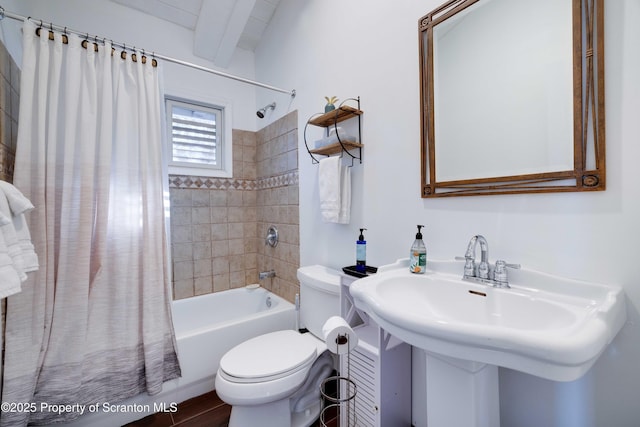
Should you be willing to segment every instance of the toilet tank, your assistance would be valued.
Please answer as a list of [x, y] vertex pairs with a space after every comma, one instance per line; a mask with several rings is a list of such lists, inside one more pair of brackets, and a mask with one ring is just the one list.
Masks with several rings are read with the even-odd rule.
[[340, 315], [340, 272], [327, 267], [316, 265], [300, 267], [297, 271], [297, 277], [300, 282], [300, 328], [306, 328], [318, 338], [323, 339], [322, 328], [327, 319], [331, 317]]

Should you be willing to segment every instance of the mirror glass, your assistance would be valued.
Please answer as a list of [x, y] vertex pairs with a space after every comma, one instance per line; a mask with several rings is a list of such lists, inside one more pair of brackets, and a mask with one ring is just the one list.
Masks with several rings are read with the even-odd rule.
[[604, 66], [596, 60], [602, 57], [602, 23], [593, 19], [601, 10], [583, 8], [579, 0], [452, 0], [421, 19], [422, 157], [422, 197], [526, 192], [604, 190], [604, 112], [602, 83], [594, 85]]

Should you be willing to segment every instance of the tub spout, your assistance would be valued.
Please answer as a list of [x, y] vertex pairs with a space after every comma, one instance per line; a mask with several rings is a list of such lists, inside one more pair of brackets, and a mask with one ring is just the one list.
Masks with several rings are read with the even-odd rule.
[[273, 270], [259, 272], [259, 280], [261, 280], [267, 278], [272, 278], [276, 276], [275, 270], [271, 269]]

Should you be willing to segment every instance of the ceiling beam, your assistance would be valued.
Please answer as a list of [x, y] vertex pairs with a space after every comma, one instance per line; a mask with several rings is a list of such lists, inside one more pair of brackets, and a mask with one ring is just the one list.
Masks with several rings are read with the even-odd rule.
[[241, 35], [255, 5], [256, 0], [203, 0], [202, 6], [194, 34], [194, 54], [214, 62], [214, 64], [224, 68], [228, 67]]

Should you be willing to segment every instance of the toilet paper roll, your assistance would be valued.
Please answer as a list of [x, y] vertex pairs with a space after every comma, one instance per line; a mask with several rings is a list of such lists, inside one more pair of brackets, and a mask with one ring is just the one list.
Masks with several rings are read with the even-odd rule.
[[348, 353], [357, 346], [358, 338], [354, 331], [342, 317], [337, 316], [333, 316], [326, 321], [322, 329], [323, 334], [328, 350], [335, 354], [344, 354]]

